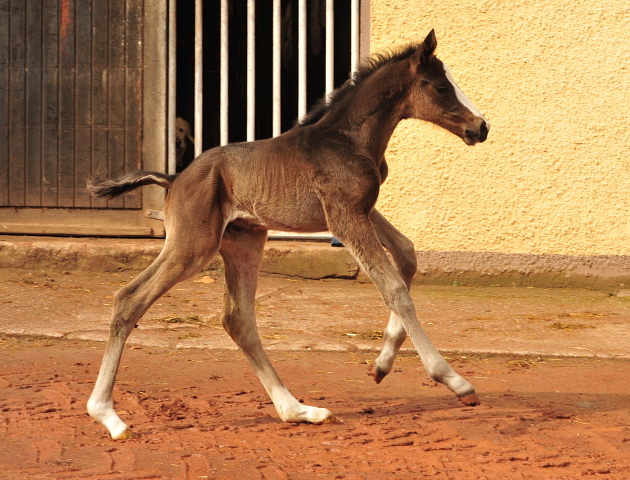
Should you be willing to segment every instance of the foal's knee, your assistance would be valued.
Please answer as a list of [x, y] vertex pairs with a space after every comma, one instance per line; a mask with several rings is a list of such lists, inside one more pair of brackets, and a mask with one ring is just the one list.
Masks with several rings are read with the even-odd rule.
[[390, 286], [383, 294], [383, 299], [388, 307], [401, 318], [406, 318], [415, 314], [415, 308], [406, 284], [399, 278], [395, 280], [395, 284]]
[[401, 276], [406, 283], [410, 283], [416, 273], [417, 267], [417, 260], [414, 245], [412, 241], [406, 238], [402, 243], [400, 258], [398, 267]]

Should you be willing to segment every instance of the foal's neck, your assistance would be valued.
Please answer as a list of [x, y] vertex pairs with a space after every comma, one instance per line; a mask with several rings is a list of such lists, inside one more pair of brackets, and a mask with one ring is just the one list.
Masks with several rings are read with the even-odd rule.
[[391, 136], [399, 122], [408, 115], [406, 103], [408, 87], [411, 77], [407, 62], [398, 63], [385, 65], [374, 72], [360, 83], [349, 99], [350, 103], [348, 110], [353, 112], [340, 127], [344, 134], [354, 140], [363, 154], [373, 159], [379, 164], [384, 158], [384, 154]]

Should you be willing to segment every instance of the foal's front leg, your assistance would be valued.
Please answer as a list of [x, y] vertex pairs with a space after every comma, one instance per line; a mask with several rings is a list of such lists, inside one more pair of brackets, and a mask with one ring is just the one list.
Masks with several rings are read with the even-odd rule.
[[417, 319], [414, 305], [406, 285], [385, 254], [372, 223], [367, 215], [359, 208], [349, 211], [343, 208], [330, 209], [326, 211], [329, 226], [333, 235], [341, 240], [361, 265], [377, 287], [387, 305], [402, 322], [417, 351], [427, 372], [432, 379], [443, 384], [456, 394], [461, 401], [467, 405], [478, 405], [479, 401], [473, 385], [454, 372], [430, 341], [422, 329]]
[[[413, 243], [394, 227], [384, 216], [374, 209], [370, 215], [370, 219], [381, 243], [391, 254], [396, 265], [398, 272], [409, 290], [411, 282], [416, 272], [417, 262]], [[367, 373], [374, 378], [377, 384], [390, 372], [397, 354], [407, 336], [402, 320], [392, 311], [386, 328], [383, 335], [383, 346], [380, 354]]]
[[222, 323], [228, 333], [243, 352], [253, 368], [272, 401], [281, 419], [288, 422], [302, 422], [313, 423], [336, 422], [335, 417], [326, 409], [303, 405], [293, 397], [283, 383], [265, 353], [257, 330], [255, 316], [255, 295], [260, 265], [267, 234], [265, 230], [251, 231], [234, 231], [228, 226], [222, 240], [220, 251], [224, 261], [226, 282], [222, 315]]

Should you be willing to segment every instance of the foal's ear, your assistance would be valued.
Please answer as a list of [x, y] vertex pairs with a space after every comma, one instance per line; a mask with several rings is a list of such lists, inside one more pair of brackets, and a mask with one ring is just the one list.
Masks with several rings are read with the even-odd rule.
[[418, 48], [412, 57], [412, 64], [416, 67], [420, 66], [426, 62], [430, 56], [434, 53], [437, 46], [437, 41], [434, 29], [432, 29], [427, 36], [423, 42]]

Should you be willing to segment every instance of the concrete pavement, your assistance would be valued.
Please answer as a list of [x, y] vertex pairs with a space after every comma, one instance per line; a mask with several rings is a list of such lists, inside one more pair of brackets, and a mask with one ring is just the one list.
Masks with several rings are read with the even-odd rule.
[[[517, 357], [556, 356], [613, 358], [630, 358], [630, 298], [600, 291], [502, 287], [413, 286], [412, 293], [419, 319], [431, 340], [445, 355], [505, 354]], [[389, 313], [374, 286], [354, 280], [330, 279], [313, 280], [263, 273], [260, 278], [256, 303], [258, 330], [268, 350], [304, 351], [378, 352]], [[104, 341], [107, 337], [114, 293], [139, 272], [130, 270], [114, 272], [75, 270], [4, 268], [0, 270], [0, 334]], [[198, 348], [236, 348], [221, 326], [220, 315], [223, 292], [223, 275], [218, 269], [205, 272], [177, 285], [151, 307], [127, 342], [132, 347], [157, 346], [175, 349]], [[413, 348], [407, 339], [402, 351], [412, 352]]]

